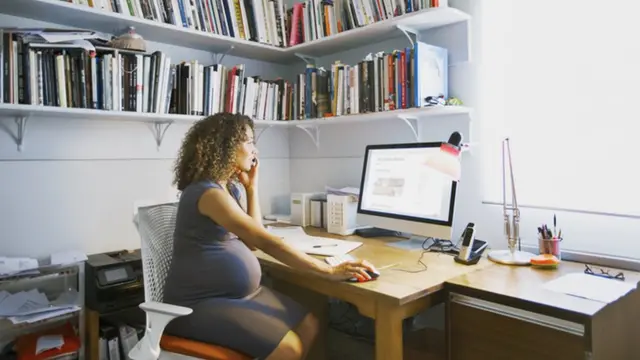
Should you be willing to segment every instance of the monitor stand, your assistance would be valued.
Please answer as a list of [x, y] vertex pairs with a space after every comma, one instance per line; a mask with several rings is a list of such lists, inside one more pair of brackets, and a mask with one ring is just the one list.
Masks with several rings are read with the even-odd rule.
[[379, 228], [373, 227], [369, 227], [365, 228], [360, 228], [355, 230], [355, 235], [366, 238], [379, 237], [396, 237], [400, 235], [400, 233], [396, 231]]

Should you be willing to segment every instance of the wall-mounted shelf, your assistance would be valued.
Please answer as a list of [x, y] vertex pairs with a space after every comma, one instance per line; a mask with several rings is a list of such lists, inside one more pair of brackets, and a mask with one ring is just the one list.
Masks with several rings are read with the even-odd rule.
[[[171, 124], [178, 123], [190, 124], [202, 118], [201, 116], [197, 116], [174, 114], [163, 114], [72, 108], [16, 104], [0, 104], [0, 121], [14, 121], [15, 133], [10, 134], [15, 140], [19, 152], [23, 147], [28, 119], [39, 117], [49, 120], [65, 120], [72, 119], [86, 121], [97, 121], [101, 120], [138, 122], [148, 124], [153, 133], [158, 149], [161, 145], [164, 135]], [[277, 120], [255, 120], [256, 134], [256, 142], [267, 129], [274, 127], [295, 127], [306, 132], [318, 148], [319, 146], [319, 128], [324, 125], [358, 123], [395, 119], [402, 120], [411, 130], [416, 140], [418, 140], [419, 131], [419, 121], [431, 118], [452, 115], [464, 115], [470, 113], [470, 108], [462, 106], [437, 106], [435, 107], [417, 108], [380, 112], [357, 114], [333, 117], [302, 120], [281, 121]]]
[[412, 32], [417, 32], [453, 24], [469, 20], [469, 15], [457, 9], [449, 7], [442, 7], [422, 10], [414, 13], [410, 13], [362, 27], [343, 32], [338, 34], [294, 46], [287, 49], [292, 55], [300, 54], [309, 57], [319, 57], [351, 49], [369, 44], [373, 44], [399, 35], [398, 28], [409, 28], [413, 30]]
[[0, 9], [1, 13], [78, 28], [92, 30], [110, 34], [118, 34], [126, 31], [129, 26], [135, 27], [137, 33], [141, 35], [145, 40], [219, 53], [226, 53], [233, 45], [233, 55], [250, 58], [257, 58], [267, 61], [280, 61], [287, 57], [283, 49], [273, 46], [256, 42], [203, 32], [145, 19], [116, 13], [58, 0], [3, 0]]
[[[10, 134], [14, 139], [18, 148], [18, 152], [22, 150], [28, 120], [36, 117], [49, 119], [73, 119], [87, 121], [97, 121], [101, 120], [138, 122], [148, 124], [154, 136], [158, 148], [161, 146], [164, 135], [171, 124], [178, 123], [192, 123], [202, 118], [202, 116], [197, 116], [174, 114], [146, 113], [121, 111], [112, 111], [88, 109], [16, 104], [0, 104], [0, 121], [10, 120], [14, 122], [16, 130], [14, 134]], [[281, 121], [264, 121], [256, 121], [256, 127], [286, 126], [286, 123]]]
[[[467, 115], [471, 112], [470, 108], [462, 106], [436, 106], [432, 107], [404, 109], [391, 111], [367, 113], [314, 119], [301, 120], [281, 121], [289, 126], [295, 127], [304, 131], [311, 139], [318, 149], [320, 145], [320, 127], [327, 125], [365, 123], [375, 121], [392, 120], [396, 119], [401, 121], [409, 127], [417, 142], [419, 138], [419, 122], [438, 117], [456, 115]], [[257, 125], [262, 121], [256, 121]]]
[[286, 48], [282, 48], [251, 41], [189, 29], [173, 25], [107, 11], [58, 0], [4, 0], [0, 13], [59, 24], [76, 28], [88, 29], [111, 34], [123, 32], [130, 26], [134, 26], [136, 30], [145, 40], [220, 53], [225, 53], [233, 48], [231, 55], [266, 61], [288, 63], [299, 61], [297, 54], [302, 54], [308, 57], [317, 57], [398, 36], [396, 28], [401, 27], [420, 31], [467, 21], [471, 16], [457, 9], [449, 7], [434, 8], [406, 14], [324, 38]]

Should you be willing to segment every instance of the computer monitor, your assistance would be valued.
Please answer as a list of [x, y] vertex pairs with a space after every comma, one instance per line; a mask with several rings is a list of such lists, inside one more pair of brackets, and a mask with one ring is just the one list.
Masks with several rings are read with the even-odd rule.
[[420, 236], [451, 240], [456, 188], [456, 181], [425, 165], [426, 159], [439, 153], [442, 142], [421, 143], [368, 145], [365, 151], [364, 162], [360, 187], [360, 198], [357, 211], [357, 222], [359, 226], [371, 226]]

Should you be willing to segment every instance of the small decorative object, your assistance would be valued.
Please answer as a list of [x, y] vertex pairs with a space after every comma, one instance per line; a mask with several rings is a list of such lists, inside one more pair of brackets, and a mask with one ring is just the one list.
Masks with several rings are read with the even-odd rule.
[[429, 96], [425, 97], [425, 105], [426, 107], [433, 106], [443, 106], [447, 103], [446, 102], [444, 95], [441, 95], [437, 96]]
[[463, 103], [459, 98], [455, 97], [451, 97], [447, 99], [446, 104], [446, 105], [451, 106], [459, 106], [463, 105]]
[[116, 37], [110, 41], [110, 46], [120, 49], [131, 50], [145, 52], [146, 50], [146, 44], [144, 39], [140, 35], [136, 33], [134, 27], [130, 26], [127, 32], [121, 35]]

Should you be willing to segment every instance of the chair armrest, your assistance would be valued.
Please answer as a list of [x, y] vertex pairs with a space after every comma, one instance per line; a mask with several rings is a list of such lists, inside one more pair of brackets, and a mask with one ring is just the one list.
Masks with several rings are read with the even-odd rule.
[[177, 317], [189, 315], [194, 311], [191, 308], [158, 302], [144, 302], [138, 306], [146, 312], [146, 322], [145, 335], [128, 354], [130, 359], [137, 360], [157, 360], [160, 354], [160, 340], [167, 324]]
[[150, 301], [152, 302], [145, 302], [140, 304], [139, 307], [146, 312], [158, 313], [175, 317], [190, 315], [193, 311], [191, 308], [169, 304]]

